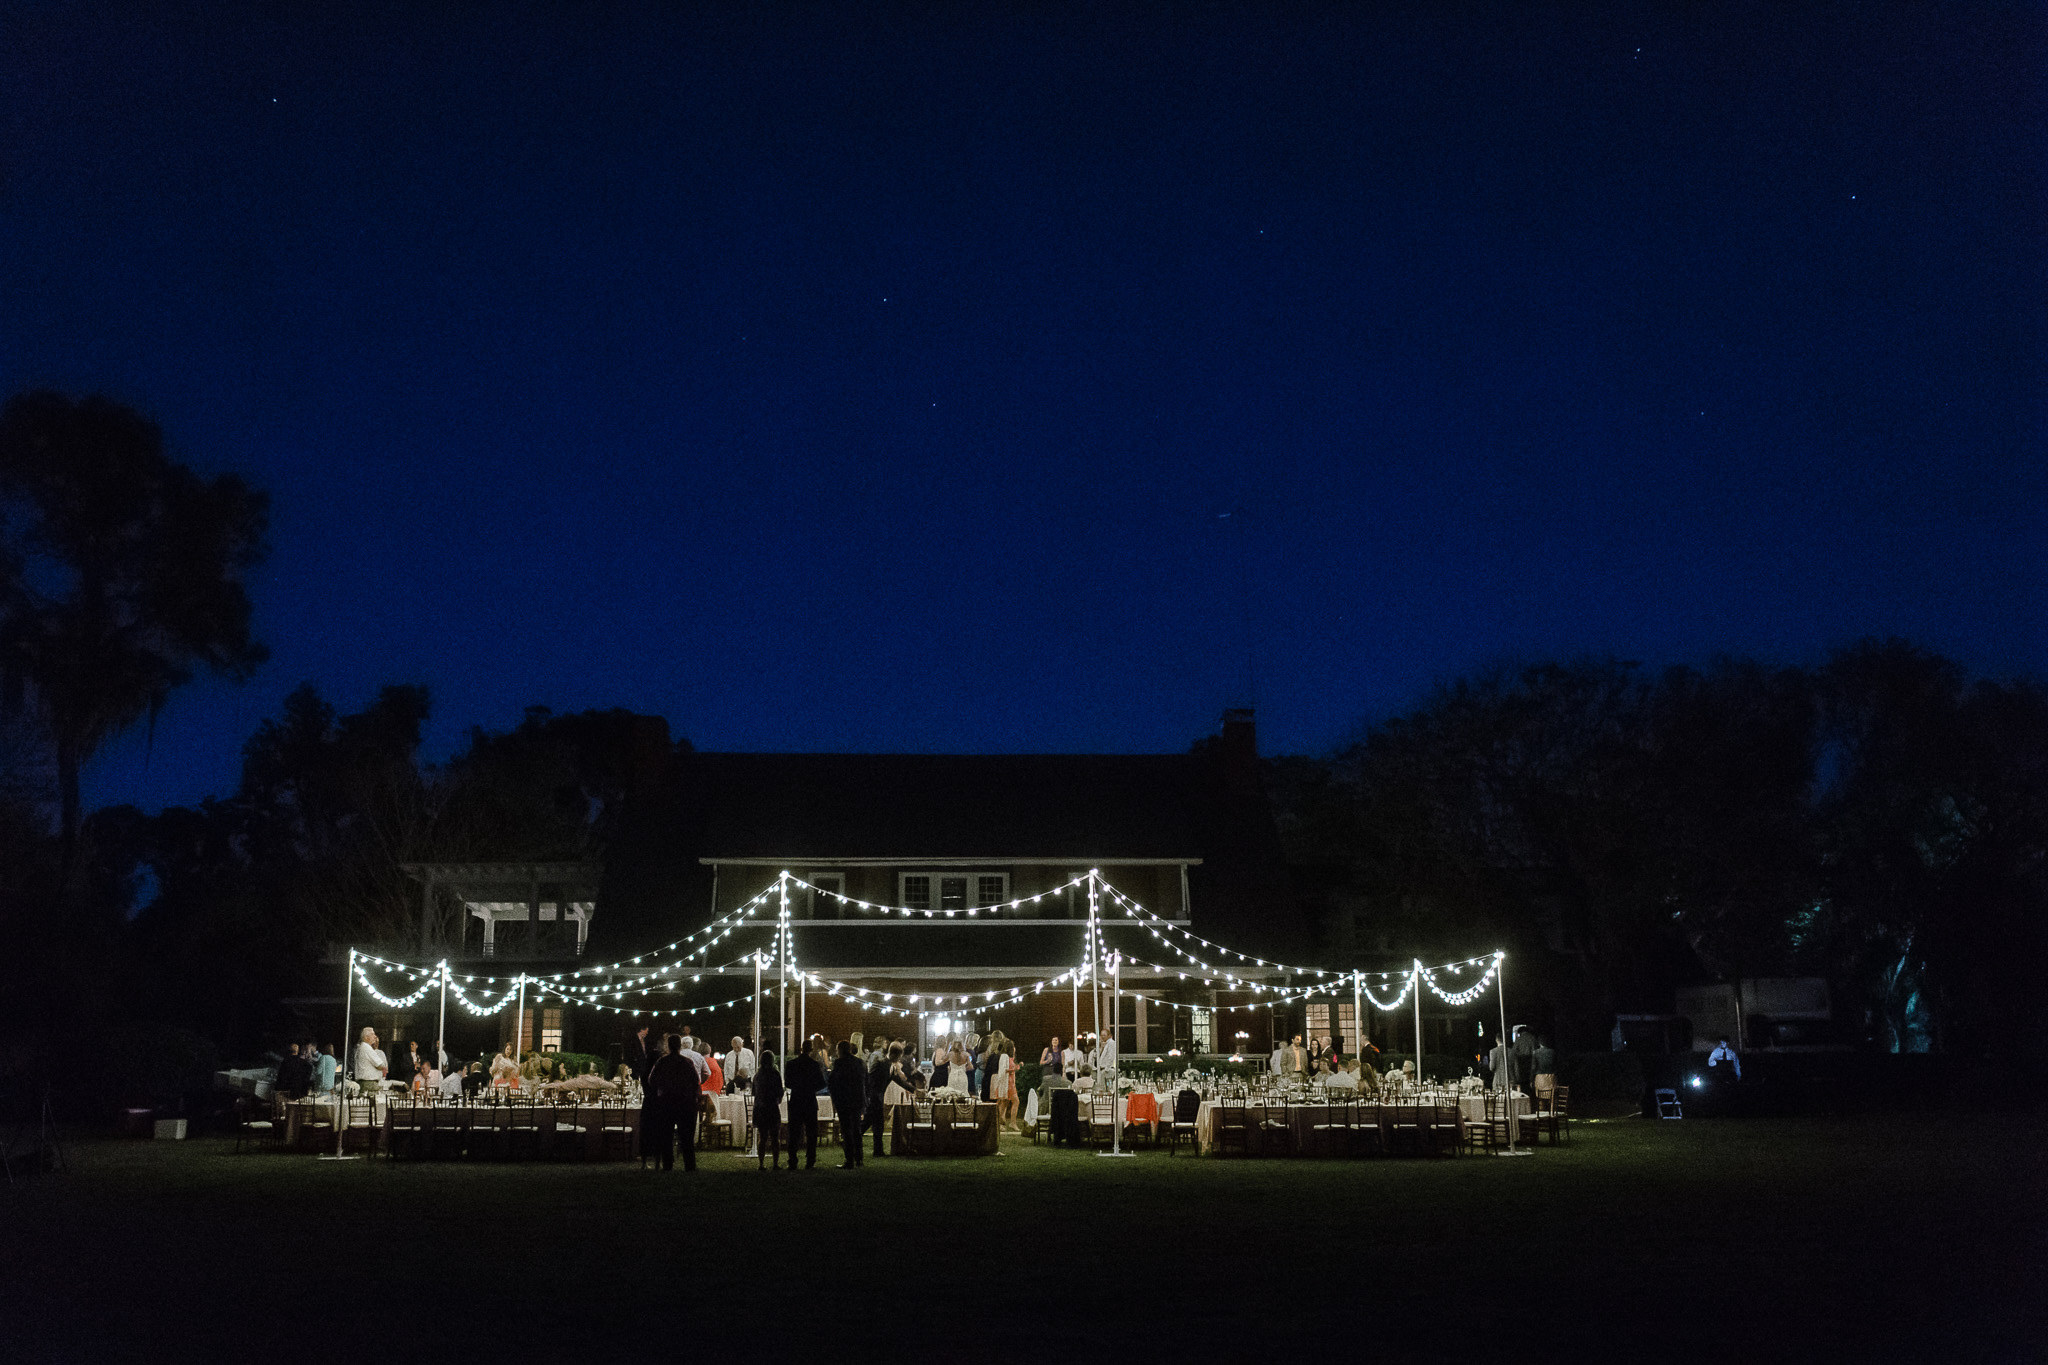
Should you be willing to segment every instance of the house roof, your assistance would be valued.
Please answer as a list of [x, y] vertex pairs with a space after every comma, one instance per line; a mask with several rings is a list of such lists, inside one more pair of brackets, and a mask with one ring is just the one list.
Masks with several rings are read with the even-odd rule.
[[684, 780], [705, 811], [701, 855], [710, 860], [749, 858], [867, 859], [890, 856], [969, 859], [1114, 857], [1193, 861], [1200, 846], [1196, 813], [1190, 803], [1200, 783], [1187, 755], [973, 755], [698, 753], [686, 758]]

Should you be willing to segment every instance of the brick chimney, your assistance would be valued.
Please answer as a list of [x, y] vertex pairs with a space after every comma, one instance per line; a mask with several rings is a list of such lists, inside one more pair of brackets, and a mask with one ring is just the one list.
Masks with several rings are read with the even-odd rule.
[[1258, 754], [1254, 713], [1251, 708], [1232, 708], [1223, 711], [1219, 748], [1227, 785], [1234, 794], [1255, 794], [1260, 790]]

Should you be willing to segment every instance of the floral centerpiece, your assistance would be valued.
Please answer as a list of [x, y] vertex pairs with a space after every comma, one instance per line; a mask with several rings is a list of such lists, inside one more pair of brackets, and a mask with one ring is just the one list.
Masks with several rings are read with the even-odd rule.
[[959, 1103], [968, 1102], [971, 1098], [967, 1091], [951, 1085], [932, 1090], [929, 1094], [929, 1100], [938, 1103]]

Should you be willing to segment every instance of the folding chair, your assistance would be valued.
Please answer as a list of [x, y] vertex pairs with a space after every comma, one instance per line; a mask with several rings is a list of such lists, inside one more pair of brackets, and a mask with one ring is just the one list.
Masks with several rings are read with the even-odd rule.
[[1175, 1095], [1171, 1112], [1162, 1117], [1161, 1135], [1166, 1144], [1169, 1155], [1184, 1141], [1199, 1152], [1198, 1133], [1198, 1122], [1201, 1099], [1196, 1091], [1183, 1089]]

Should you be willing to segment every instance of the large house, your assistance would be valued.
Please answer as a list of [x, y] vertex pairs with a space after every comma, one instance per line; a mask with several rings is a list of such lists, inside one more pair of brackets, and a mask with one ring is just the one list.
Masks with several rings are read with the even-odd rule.
[[[553, 978], [589, 990], [595, 964], [642, 960], [638, 973], [696, 949], [663, 950], [714, 920], [739, 916], [670, 988], [567, 1005], [545, 988], [530, 989], [520, 1033], [526, 1045], [607, 1052], [633, 1016], [719, 1038], [758, 1033], [771, 1048], [799, 1028], [841, 1038], [856, 1031], [928, 1043], [936, 1034], [1000, 1028], [1033, 1054], [1051, 1036], [1116, 1029], [1124, 1055], [1269, 1047], [1274, 1031], [1307, 1027], [1357, 1042], [1350, 1004], [1336, 999], [1275, 1009], [1250, 983], [1279, 987], [1291, 979], [1259, 961], [1230, 959], [1234, 985], [1190, 967], [1190, 958], [1216, 957], [1190, 934], [1272, 960], [1299, 960], [1306, 947], [1263, 790], [1252, 713], [1227, 711], [1218, 734], [1177, 755], [996, 755], [677, 753], [632, 801], [602, 865], [415, 866], [426, 905], [461, 907], [460, 971]], [[1108, 976], [1074, 978], [1089, 956], [1091, 886], [1103, 950], [1122, 954], [1123, 1013], [1115, 1015]], [[785, 979], [771, 958], [756, 997], [754, 954], [773, 953], [780, 940], [799, 974]]]

